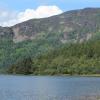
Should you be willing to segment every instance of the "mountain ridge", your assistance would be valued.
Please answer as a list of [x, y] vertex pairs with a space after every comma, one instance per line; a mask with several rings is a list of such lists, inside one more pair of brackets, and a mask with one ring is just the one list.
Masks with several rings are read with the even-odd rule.
[[100, 8], [85, 8], [83, 9], [73, 10], [65, 12], [61, 14], [46, 18], [35, 19], [31, 19], [27, 21], [17, 24], [11, 27], [1, 27], [0, 30], [0, 36], [2, 36], [4, 32], [4, 35], [9, 34], [10, 34], [10, 32], [14, 42], [20, 42], [26, 40], [31, 40], [35, 38], [39, 34], [46, 33], [44, 34], [57, 33], [61, 33], [60, 40], [60, 41], [65, 42], [71, 41], [69, 40], [76, 42], [74, 41], [79, 41], [81, 42], [90, 39], [94, 33], [96, 33], [100, 28], [100, 21], [99, 23], [100, 17], [99, 18], [100, 12]]

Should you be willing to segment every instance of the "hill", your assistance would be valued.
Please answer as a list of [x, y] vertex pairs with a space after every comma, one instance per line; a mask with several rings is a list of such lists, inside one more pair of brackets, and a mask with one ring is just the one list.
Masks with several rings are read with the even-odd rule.
[[[84, 9], [76, 10], [65, 12], [59, 15], [54, 16], [47, 18], [36, 19], [32, 19], [22, 23], [20, 23], [14, 26], [10, 27], [0, 27], [0, 69], [1, 73], [5, 73], [9, 72], [9, 73], [36, 74], [41, 74], [45, 73], [45, 74], [49, 73], [54, 74], [58, 74], [57, 70], [59, 69], [64, 70], [58, 73], [67, 74], [71, 74], [72, 72], [68, 73], [68, 65], [71, 70], [70, 71], [74, 70], [73, 72], [78, 69], [83, 69], [81, 70], [86, 72], [87, 68], [92, 69], [90, 72], [93, 73], [97, 73], [99, 69], [100, 65], [100, 45], [99, 47], [100, 39], [100, 8], [86, 8]], [[93, 71], [96, 67], [96, 71], [93, 72]], [[76, 72], [74, 73], [78, 74], [80, 73]], [[83, 72], [79, 74], [84, 74], [84, 72]], [[58, 52], [58, 54], [55, 53]], [[65, 52], [64, 54], [62, 53]], [[46, 60], [45, 58], [46, 55]], [[62, 72], [65, 71], [64, 73]]]

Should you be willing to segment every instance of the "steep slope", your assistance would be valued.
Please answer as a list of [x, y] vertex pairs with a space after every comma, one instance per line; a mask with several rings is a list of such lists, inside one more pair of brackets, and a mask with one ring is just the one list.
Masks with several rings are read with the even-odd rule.
[[59, 34], [59, 36], [57, 35], [60, 39], [60, 41], [64, 43], [67, 42], [71, 41], [75, 42], [77, 41], [81, 42], [85, 40], [87, 40], [91, 38], [93, 34], [99, 31], [100, 31], [100, 8], [84, 8], [86, 9], [75, 10], [66, 12], [59, 15], [54, 16], [47, 18], [36, 19], [32, 19], [22, 23], [20, 23], [16, 25], [9, 28], [1, 27], [0, 28], [0, 38], [2, 35], [6, 35], [5, 36], [9, 34], [9, 35], [13, 36], [14, 43], [15, 42], [20, 42], [26, 40], [31, 40], [40, 36], [44, 36], [43, 37], [48, 35]]
[[0, 39], [3, 38], [13, 38], [14, 34], [12, 28], [6, 27], [0, 27]]
[[34, 39], [38, 34], [43, 35], [54, 33], [60, 34], [60, 40], [63, 42], [67, 42], [69, 40], [74, 40], [74, 42], [77, 41], [81, 41], [79, 42], [86, 40], [88, 40], [94, 33], [99, 31], [100, 29], [100, 8], [85, 8], [85, 9], [69, 11], [59, 15], [47, 18], [39, 19], [33, 19], [16, 25], [12, 27], [12, 31], [13, 30], [15, 35], [14, 39], [15, 41], [19, 41], [29, 39]]

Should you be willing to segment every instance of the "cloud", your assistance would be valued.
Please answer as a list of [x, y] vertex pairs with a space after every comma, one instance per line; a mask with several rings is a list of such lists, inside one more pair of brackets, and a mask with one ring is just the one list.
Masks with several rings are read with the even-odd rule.
[[56, 6], [40, 6], [36, 9], [26, 9], [26, 10], [22, 12], [8, 11], [2, 11], [1, 9], [0, 14], [0, 26], [11, 26], [24, 21], [35, 18], [43, 18], [48, 17], [59, 14], [63, 12], [61, 9]]

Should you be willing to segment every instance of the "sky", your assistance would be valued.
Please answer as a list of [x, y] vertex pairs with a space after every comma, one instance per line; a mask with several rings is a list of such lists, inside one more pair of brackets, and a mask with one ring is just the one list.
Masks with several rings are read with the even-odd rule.
[[60, 14], [66, 11], [77, 9], [82, 9], [88, 7], [96, 7], [94, 8], [98, 7], [99, 9], [100, 5], [100, 0], [0, 0], [0, 26], [11, 26], [16, 24], [30, 19], [39, 18], [43, 18], [55, 15]]

